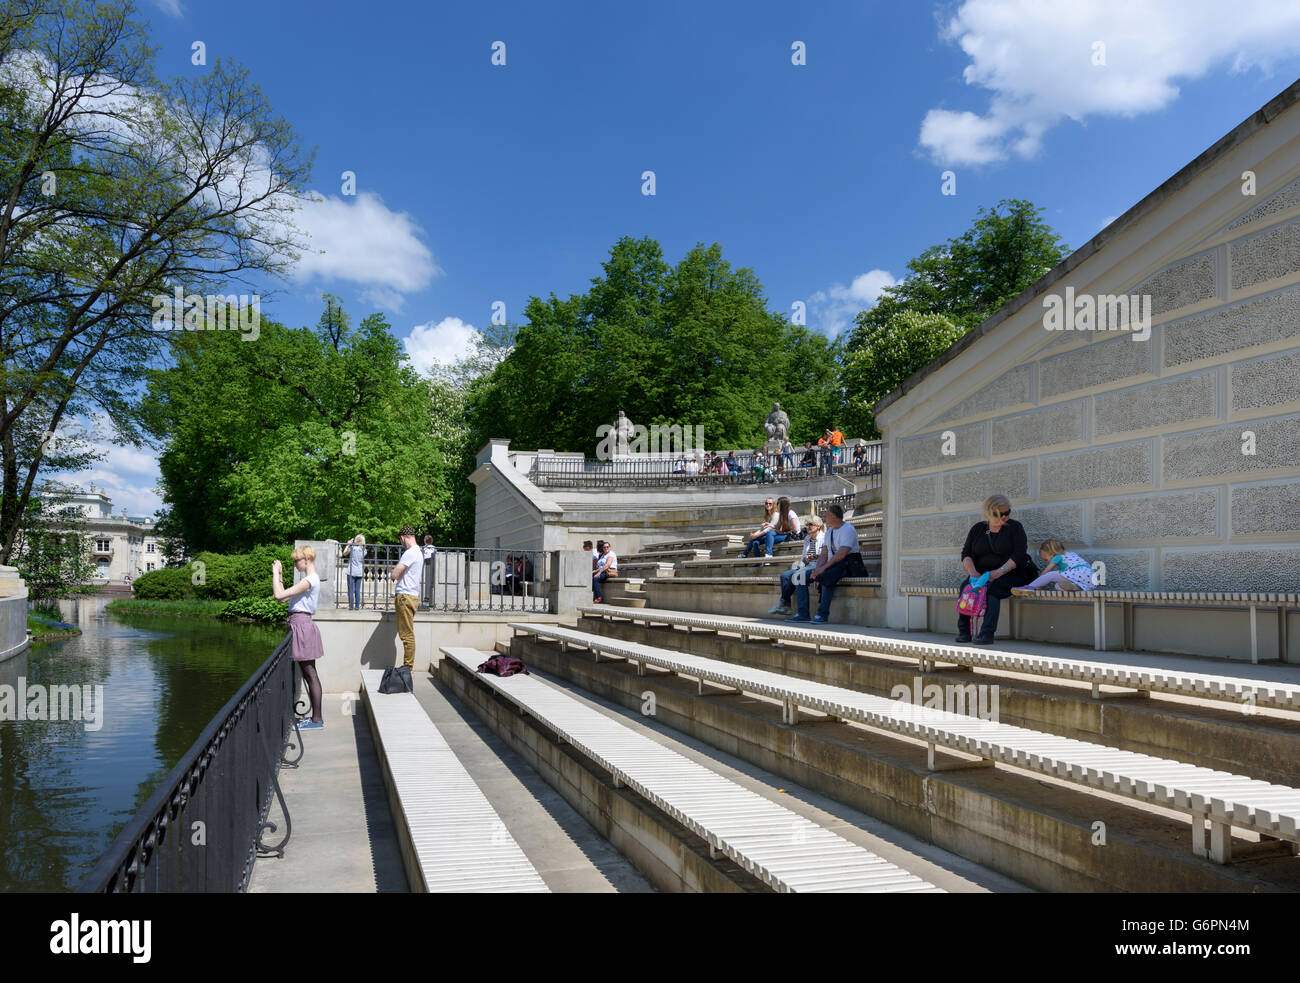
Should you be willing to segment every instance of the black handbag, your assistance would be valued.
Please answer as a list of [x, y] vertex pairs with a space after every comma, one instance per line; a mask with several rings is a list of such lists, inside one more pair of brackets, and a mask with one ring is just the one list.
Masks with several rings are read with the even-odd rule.
[[413, 685], [409, 667], [404, 666], [385, 668], [379, 689], [380, 694], [408, 693], [413, 692]]

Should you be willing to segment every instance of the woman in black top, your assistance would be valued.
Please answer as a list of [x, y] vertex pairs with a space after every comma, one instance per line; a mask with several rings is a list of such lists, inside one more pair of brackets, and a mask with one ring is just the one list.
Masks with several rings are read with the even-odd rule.
[[[975, 640], [976, 644], [987, 645], [993, 643], [998, 623], [1001, 599], [1010, 597], [1012, 588], [1024, 586], [1038, 576], [1038, 569], [1028, 554], [1026, 533], [1022, 525], [1010, 517], [1011, 507], [1008, 499], [1001, 495], [992, 495], [983, 504], [984, 520], [973, 525], [969, 531], [961, 555], [962, 563], [968, 575], [960, 586], [964, 588], [974, 578], [987, 572], [990, 576], [987, 585], [987, 606], [979, 636]], [[971, 642], [971, 625], [969, 616], [959, 615], [957, 643]]]

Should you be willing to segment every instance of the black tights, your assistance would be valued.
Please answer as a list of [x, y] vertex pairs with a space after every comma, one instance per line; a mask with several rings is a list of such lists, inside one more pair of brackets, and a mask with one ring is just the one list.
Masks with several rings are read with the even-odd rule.
[[321, 685], [314, 660], [307, 660], [299, 663], [307, 687], [312, 709], [312, 722], [321, 722], [322, 716], [322, 692]]

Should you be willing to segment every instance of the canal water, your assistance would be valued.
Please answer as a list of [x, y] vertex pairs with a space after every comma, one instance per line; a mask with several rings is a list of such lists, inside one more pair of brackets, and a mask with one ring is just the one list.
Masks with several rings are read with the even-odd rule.
[[61, 602], [61, 615], [84, 632], [76, 638], [32, 646], [27, 652], [0, 665], [0, 684], [33, 686], [76, 685], [92, 695], [102, 686], [103, 704], [89, 720], [0, 720], [0, 892], [67, 891], [74, 889], [161, 780], [188, 749], [214, 715], [265, 660], [284, 635], [284, 628], [220, 622], [211, 618], [108, 614], [103, 597]]

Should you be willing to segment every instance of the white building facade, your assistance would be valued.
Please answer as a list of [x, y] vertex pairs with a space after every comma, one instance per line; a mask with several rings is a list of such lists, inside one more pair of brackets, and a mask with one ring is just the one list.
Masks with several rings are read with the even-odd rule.
[[149, 518], [128, 516], [124, 508], [114, 515], [110, 498], [101, 490], [97, 491], [92, 483], [89, 491], [69, 495], [67, 504], [80, 510], [86, 517], [86, 534], [90, 540], [92, 557], [96, 570], [94, 582], [102, 584], [124, 584], [147, 572], [164, 567], [162, 547], [155, 533], [155, 523]]

